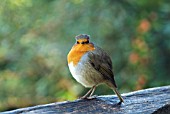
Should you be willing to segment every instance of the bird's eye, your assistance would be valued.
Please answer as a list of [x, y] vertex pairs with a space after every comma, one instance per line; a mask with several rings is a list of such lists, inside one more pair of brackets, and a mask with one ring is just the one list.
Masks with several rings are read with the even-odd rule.
[[84, 43], [88, 44], [89, 42], [89, 40], [88, 40]]
[[81, 42], [81, 44], [88, 44], [90, 42], [88, 41], [84, 41], [86, 42]]
[[80, 44], [78, 40], [77, 43], [78, 44]]

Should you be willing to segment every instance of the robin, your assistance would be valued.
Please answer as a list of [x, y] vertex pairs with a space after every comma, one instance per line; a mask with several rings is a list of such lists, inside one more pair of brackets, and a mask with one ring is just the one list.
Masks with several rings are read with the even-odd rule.
[[117, 86], [114, 79], [114, 75], [112, 71], [112, 62], [108, 54], [99, 47], [95, 45], [91, 42], [89, 40], [90, 36], [85, 34], [81, 34], [75, 37], [76, 41], [76, 43], [74, 44], [67, 57], [69, 69], [72, 75], [76, 80], [76, 81], [80, 83], [84, 86], [88, 88], [92, 88], [81, 98], [88, 98], [92, 96], [97, 86], [103, 83], [104, 83], [109, 86], [113, 90], [120, 100], [120, 102], [124, 102], [124, 101], [117, 89]]

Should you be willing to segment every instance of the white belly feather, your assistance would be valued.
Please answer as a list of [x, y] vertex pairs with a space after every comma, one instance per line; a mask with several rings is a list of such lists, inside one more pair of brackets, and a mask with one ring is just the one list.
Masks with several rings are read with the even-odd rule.
[[80, 68], [80, 64], [79, 67], [74, 66], [72, 61], [69, 65], [69, 68], [72, 75], [76, 80], [78, 82], [82, 84], [83, 86], [87, 87], [91, 87], [94, 85], [89, 84], [86, 80], [84, 76], [83, 71], [82, 73], [80, 72], [84, 69]]
[[87, 87], [91, 87], [100, 83], [101, 83], [102, 79], [103, 81], [102, 77], [103, 78], [100, 73], [93, 68], [90, 64], [91, 63], [89, 63], [82, 61], [83, 62], [79, 62], [78, 65], [74, 66], [72, 61], [70, 64], [68, 64], [70, 71], [72, 75], [76, 80], [76, 81], [80, 83], [84, 86]]

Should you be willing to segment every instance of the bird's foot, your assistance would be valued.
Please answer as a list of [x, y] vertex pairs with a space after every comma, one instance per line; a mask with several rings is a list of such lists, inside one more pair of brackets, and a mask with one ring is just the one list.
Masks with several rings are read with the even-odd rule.
[[93, 99], [97, 98], [97, 95], [92, 95], [94, 96], [90, 96], [89, 99]]
[[88, 97], [82, 96], [84, 97], [79, 97], [79, 99], [88, 99]]
[[94, 99], [98, 96], [96, 95], [94, 95], [89, 97], [85, 96], [79, 98], [81, 99], [88, 99], [86, 100]]

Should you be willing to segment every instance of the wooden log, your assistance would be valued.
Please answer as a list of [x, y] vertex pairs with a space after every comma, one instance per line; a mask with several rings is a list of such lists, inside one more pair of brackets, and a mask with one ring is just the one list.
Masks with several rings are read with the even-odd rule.
[[41, 114], [42, 113], [46, 114], [57, 113], [103, 113], [122, 114], [129, 114], [134, 113], [141, 114], [139, 113], [146, 114], [152, 114], [150, 113], [157, 114], [170, 114], [170, 86], [165, 86], [163, 87], [159, 87], [142, 90], [137, 91], [129, 93], [123, 94], [122, 95], [125, 101], [124, 103], [120, 104], [118, 99], [115, 95], [99, 96], [95, 98], [87, 100], [82, 100], [80, 99], [73, 101], [58, 102], [49, 104], [41, 105], [14, 110], [10, 111], [2, 112], [2, 114], [13, 114], [24, 113], [28, 114], [33, 113]]

